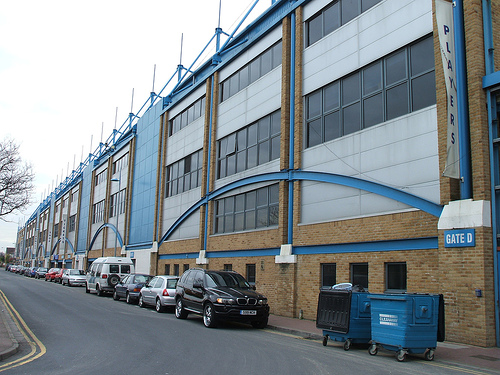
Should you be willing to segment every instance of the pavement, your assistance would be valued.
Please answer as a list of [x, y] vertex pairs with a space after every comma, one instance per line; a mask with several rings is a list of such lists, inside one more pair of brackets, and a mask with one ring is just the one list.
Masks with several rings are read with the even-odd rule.
[[[434, 362], [488, 371], [488, 373], [495, 372], [500, 373], [500, 347], [494, 347], [486, 348], [463, 344], [448, 342], [438, 343], [435, 355]], [[323, 341], [323, 334], [321, 329], [316, 328], [315, 321], [285, 317], [274, 315], [270, 315], [267, 329], [273, 330], [311, 340], [317, 340], [322, 343]], [[0, 361], [4, 361], [9, 357], [17, 353], [19, 347], [19, 343], [17, 339], [22, 337], [16, 324], [5, 305], [4, 299], [0, 298]], [[329, 340], [327, 345], [332, 347], [332, 350], [343, 350], [343, 343], [339, 343]], [[351, 350], [366, 350], [366, 346], [362, 347], [357, 347], [353, 345]]]

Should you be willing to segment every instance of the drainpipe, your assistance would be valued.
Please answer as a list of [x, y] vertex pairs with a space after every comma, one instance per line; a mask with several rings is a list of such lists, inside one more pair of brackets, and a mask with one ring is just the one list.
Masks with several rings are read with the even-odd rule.
[[[213, 113], [214, 91], [214, 73], [211, 77], [211, 86], [210, 109], [209, 125], [208, 144], [207, 170], [206, 190], [205, 193], [208, 196], [210, 192], [210, 174], [211, 152], [211, 142], [213, 119]], [[204, 244], [203, 249], [205, 250], [207, 249], [208, 229], [208, 199], [207, 201], [205, 211], [205, 219], [204, 240]]]
[[463, 0], [456, 0], [453, 9], [453, 15], [455, 28], [454, 32], [455, 38], [456, 60], [457, 88], [457, 104], [458, 118], [459, 136], [460, 168], [461, 178], [460, 187], [461, 199], [467, 199], [472, 198], [472, 193], [471, 156], [470, 144], [469, 121], [467, 94], [467, 75], [466, 66], [464, 26], [463, 5]]
[[290, 72], [291, 77], [290, 84], [290, 125], [289, 148], [289, 175], [288, 208], [288, 244], [293, 244], [293, 203], [294, 199], [293, 184], [293, 180], [290, 178], [294, 169], [294, 124], [295, 118], [294, 114], [295, 108], [295, 47], [296, 40], [295, 33], [295, 13], [291, 13], [291, 59], [290, 63], [291, 67]]

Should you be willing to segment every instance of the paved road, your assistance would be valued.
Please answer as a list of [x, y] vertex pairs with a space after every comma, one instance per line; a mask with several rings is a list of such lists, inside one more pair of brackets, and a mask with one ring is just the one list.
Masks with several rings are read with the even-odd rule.
[[[0, 271], [0, 289], [15, 308], [44, 348], [43, 355], [18, 367], [4, 371], [5, 374], [139, 374], [316, 374], [431, 374], [451, 374], [472, 372], [457, 372], [452, 369], [421, 360], [399, 363], [394, 360], [393, 354], [372, 356], [367, 355], [366, 348], [347, 352], [322, 346], [321, 342], [302, 339], [266, 330], [257, 330], [245, 325], [235, 324], [226, 324], [216, 329], [206, 329], [198, 316], [191, 316], [186, 320], [177, 320], [172, 313], [157, 314], [153, 309], [144, 309], [105, 297], [85, 293], [85, 288], [71, 288]], [[14, 361], [31, 351], [30, 346], [24, 343], [21, 351], [7, 361]]]

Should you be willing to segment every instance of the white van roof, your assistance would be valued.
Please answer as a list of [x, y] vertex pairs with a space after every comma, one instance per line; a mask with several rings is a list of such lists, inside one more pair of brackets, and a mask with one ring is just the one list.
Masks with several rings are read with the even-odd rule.
[[92, 263], [124, 263], [133, 264], [131, 258], [121, 257], [99, 257]]

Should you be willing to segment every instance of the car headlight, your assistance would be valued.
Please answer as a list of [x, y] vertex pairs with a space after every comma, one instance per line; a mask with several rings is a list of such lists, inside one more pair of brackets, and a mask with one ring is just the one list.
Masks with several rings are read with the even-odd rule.
[[258, 304], [261, 305], [267, 305], [268, 300], [266, 299], [268, 298], [262, 298], [258, 300]]
[[235, 300], [231, 298], [220, 298], [220, 297], [216, 299], [217, 303], [222, 304], [231, 304], [235, 303]]

